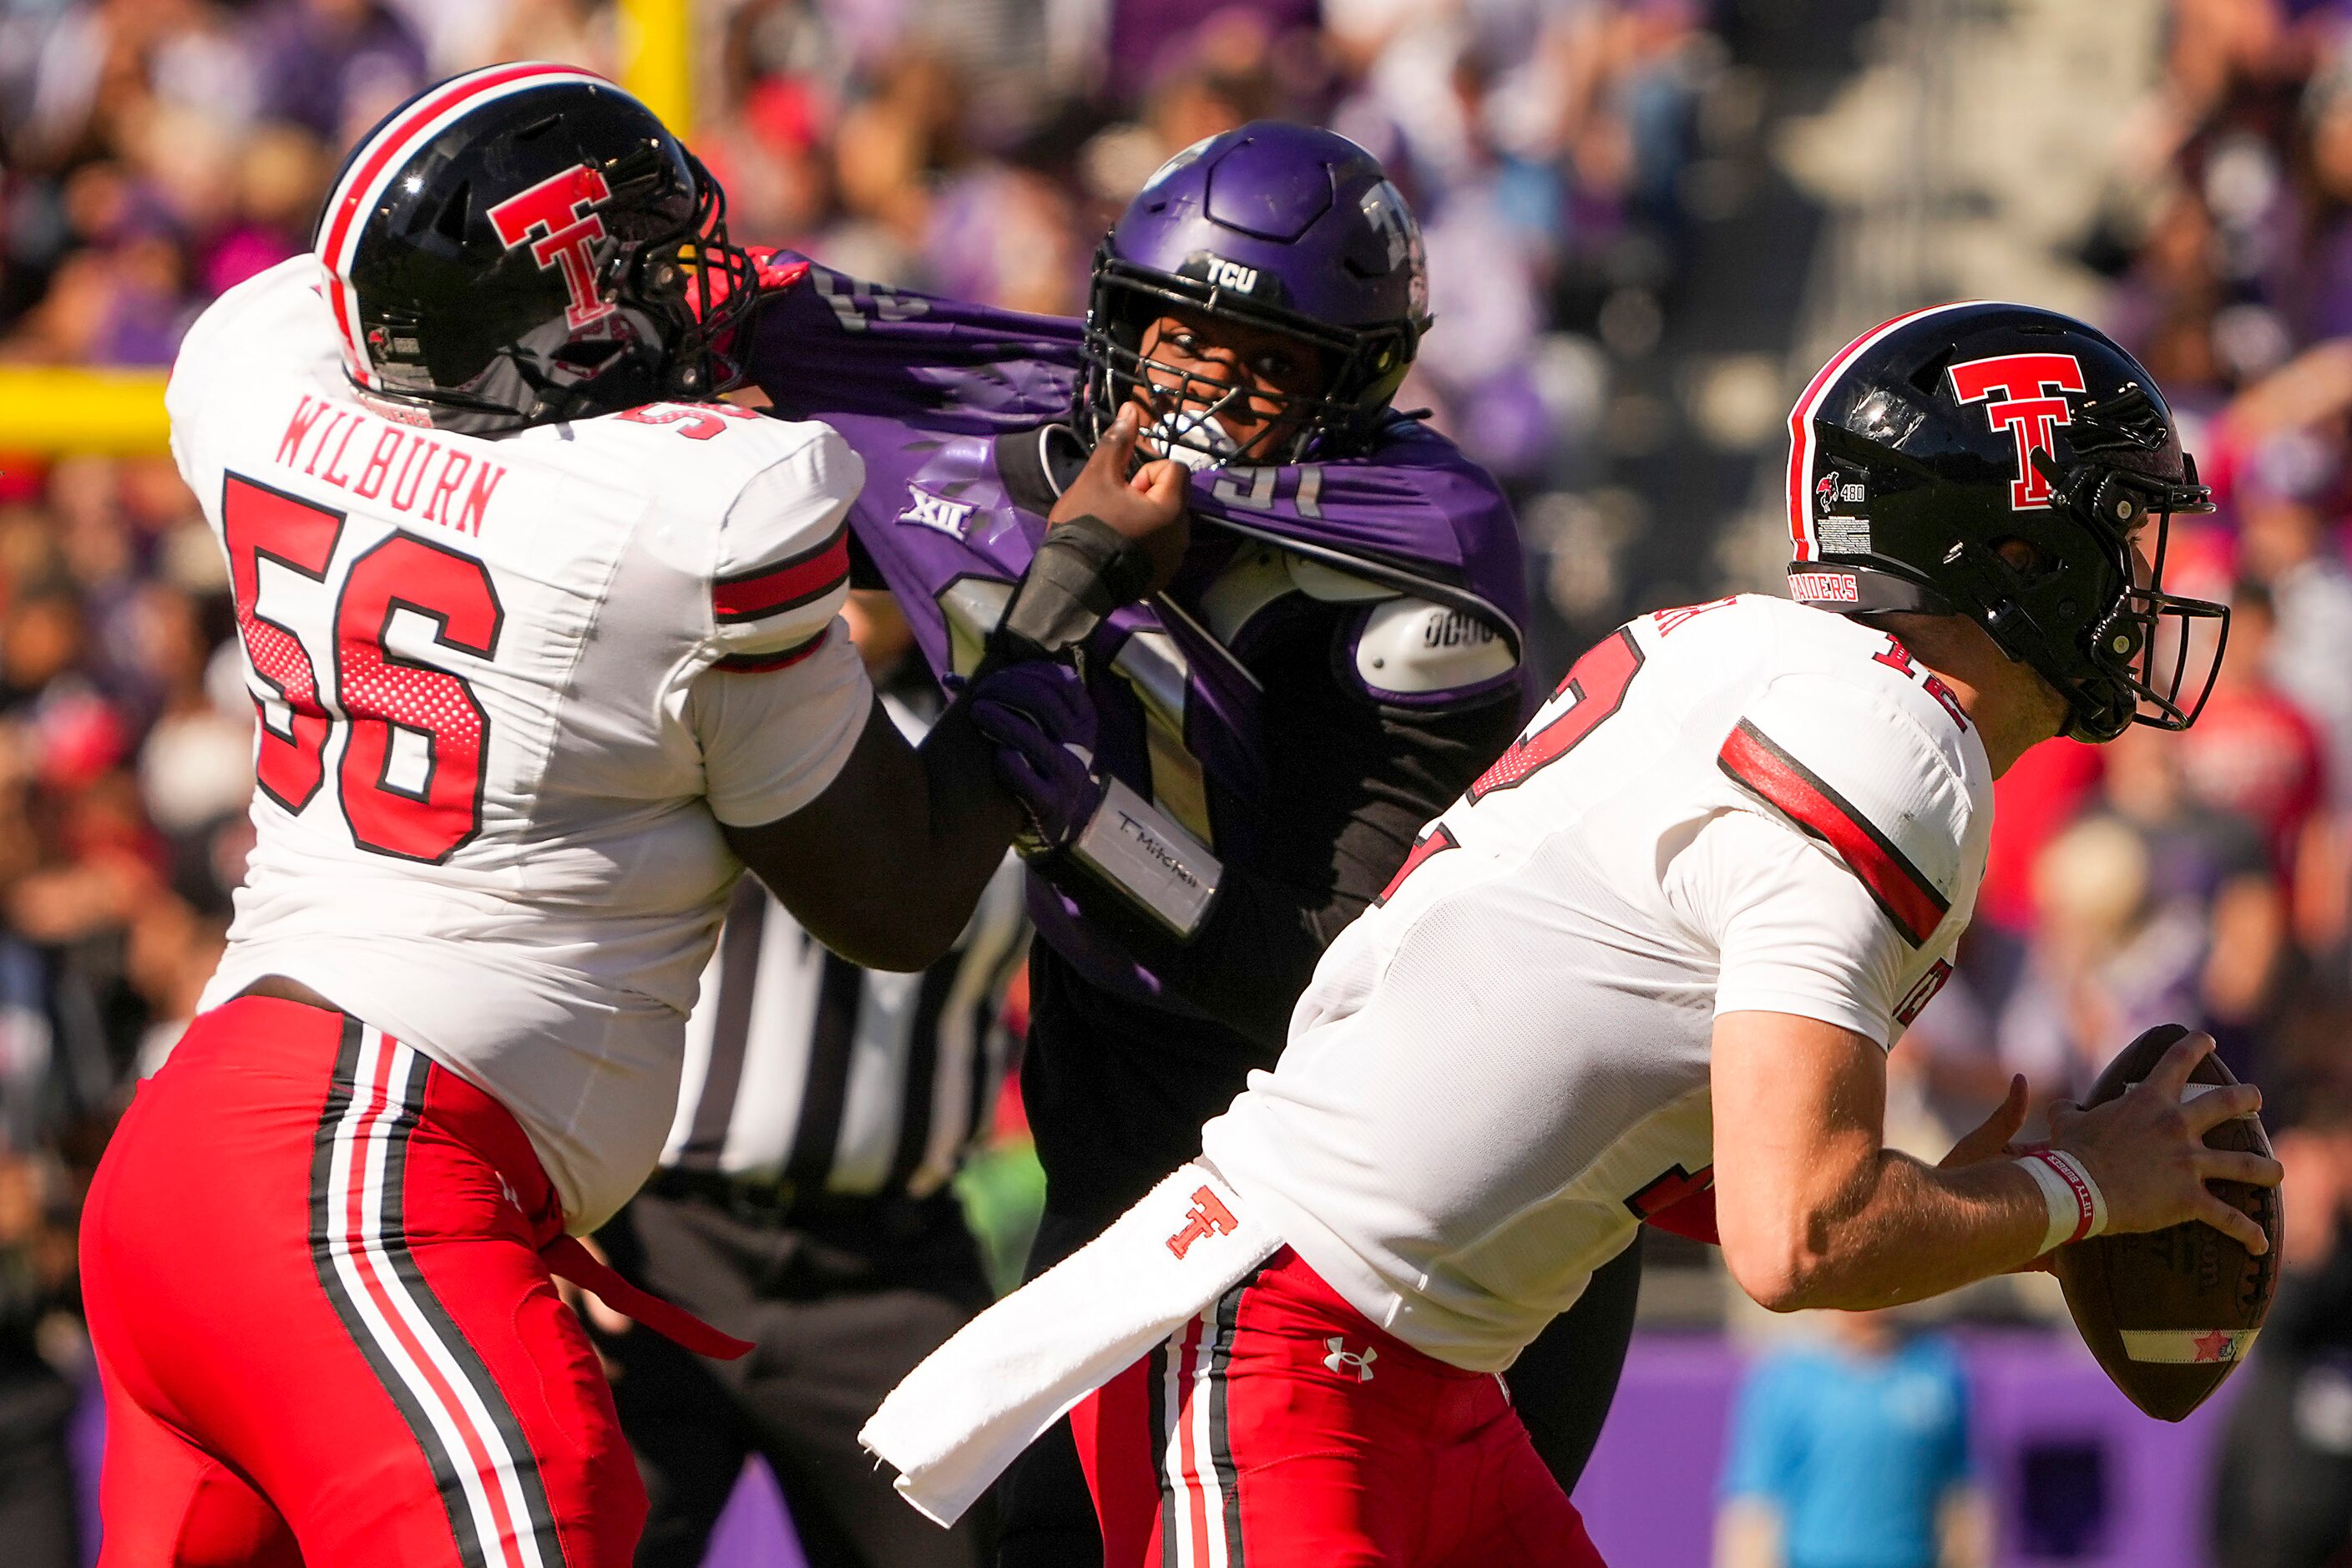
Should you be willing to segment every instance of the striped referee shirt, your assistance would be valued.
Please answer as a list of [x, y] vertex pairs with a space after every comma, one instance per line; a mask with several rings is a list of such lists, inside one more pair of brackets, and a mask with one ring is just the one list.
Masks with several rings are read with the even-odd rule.
[[1029, 935], [1021, 863], [1009, 856], [987, 887], [955, 949], [924, 973], [897, 973], [864, 970], [832, 952], [806, 932], [754, 876], [740, 879], [689, 1022], [679, 1104], [662, 1158], [663, 1167], [719, 1173], [749, 1182], [790, 1181], [797, 1190], [848, 1195], [928, 1195], [953, 1176], [967, 1146], [983, 1131], [1006, 1070], [1010, 1042], [999, 1016], [1005, 987], [1025, 955]]

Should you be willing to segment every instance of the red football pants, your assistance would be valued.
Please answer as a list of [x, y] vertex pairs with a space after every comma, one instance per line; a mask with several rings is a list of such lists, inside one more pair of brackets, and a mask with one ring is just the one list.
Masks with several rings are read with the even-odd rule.
[[163, 1068], [142, 1088], [99, 1168], [84, 1218], [81, 1248], [87, 1306], [107, 1401], [102, 1568], [626, 1568], [639, 1536], [646, 1501], [591, 1342], [556, 1292], [541, 1249], [562, 1235], [560, 1205], [519, 1123], [492, 1099], [397, 1041], [342, 1014], [278, 999], [246, 997], [198, 1017]]
[[1369, 1322], [1287, 1248], [1073, 1412], [1073, 1429], [1103, 1528], [1108, 1568], [1603, 1568], [1577, 1512], [1538, 1457], [1499, 1379], [1441, 1363]]

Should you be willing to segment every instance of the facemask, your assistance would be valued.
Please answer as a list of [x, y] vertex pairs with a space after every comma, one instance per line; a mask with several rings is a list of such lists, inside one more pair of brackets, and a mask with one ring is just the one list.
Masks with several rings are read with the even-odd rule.
[[1240, 455], [1240, 447], [1215, 416], [1216, 404], [1205, 407], [1170, 410], [1159, 416], [1142, 433], [1144, 445], [1160, 457], [1172, 458], [1195, 472], [1223, 464]]

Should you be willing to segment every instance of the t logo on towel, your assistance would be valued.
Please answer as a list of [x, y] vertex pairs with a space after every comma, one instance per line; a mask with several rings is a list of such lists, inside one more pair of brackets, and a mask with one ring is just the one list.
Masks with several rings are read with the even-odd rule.
[[1232, 1234], [1238, 1224], [1229, 1209], [1208, 1185], [1202, 1185], [1192, 1194], [1192, 1207], [1187, 1211], [1187, 1222], [1183, 1228], [1167, 1239], [1166, 1246], [1175, 1258], [1181, 1261], [1195, 1242], [1209, 1236]]

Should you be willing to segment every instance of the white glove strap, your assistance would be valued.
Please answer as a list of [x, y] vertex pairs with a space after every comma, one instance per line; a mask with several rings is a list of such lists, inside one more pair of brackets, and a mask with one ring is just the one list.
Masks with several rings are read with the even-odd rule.
[[2040, 1249], [2042, 1253], [2101, 1234], [2108, 1222], [2105, 1197], [2077, 1158], [2064, 1152], [2046, 1149], [2035, 1151], [2019, 1160], [2041, 1188], [2048, 1206], [2049, 1226]]

